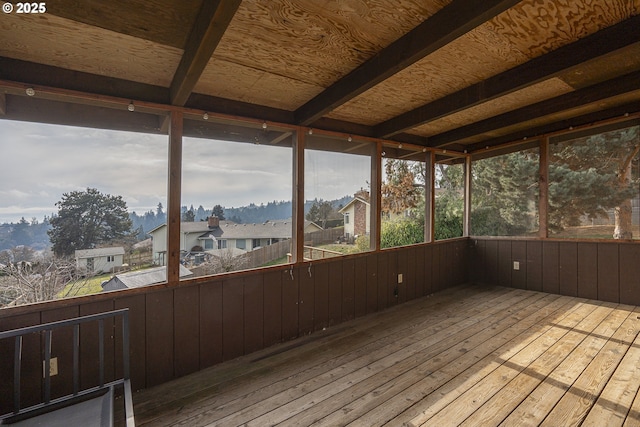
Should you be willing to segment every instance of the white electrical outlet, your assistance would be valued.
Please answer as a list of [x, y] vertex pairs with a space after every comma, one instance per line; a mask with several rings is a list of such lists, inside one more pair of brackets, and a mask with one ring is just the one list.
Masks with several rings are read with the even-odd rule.
[[[50, 377], [58, 374], [58, 364], [57, 357], [50, 359]], [[45, 376], [45, 362], [43, 359], [43, 379]]]
[[519, 261], [514, 261], [513, 264], [513, 268], [514, 270], [518, 270], [520, 269], [520, 265]]
[[398, 284], [402, 284], [403, 282], [403, 275], [404, 274], [400, 273], [398, 275]]

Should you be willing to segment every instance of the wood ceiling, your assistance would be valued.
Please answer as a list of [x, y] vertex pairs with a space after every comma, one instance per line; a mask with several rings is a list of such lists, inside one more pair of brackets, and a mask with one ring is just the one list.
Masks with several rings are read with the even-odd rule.
[[[46, 2], [46, 14], [5, 13], [0, 20], [0, 118], [155, 132], [164, 132], [166, 115], [152, 106], [167, 105], [248, 118], [449, 149], [469, 151], [640, 111], [640, 0], [394, 0], [126, 0], [55, 0]], [[221, 127], [196, 121], [185, 124], [185, 134], [224, 138]], [[134, 115], [125, 110], [129, 100], [140, 106]], [[23, 89], [34, 86], [37, 96], [27, 97]]]

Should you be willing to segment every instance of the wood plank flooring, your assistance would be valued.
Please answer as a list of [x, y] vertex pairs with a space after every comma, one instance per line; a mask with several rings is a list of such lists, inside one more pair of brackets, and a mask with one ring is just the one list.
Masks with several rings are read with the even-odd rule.
[[136, 421], [139, 426], [411, 426], [640, 426], [640, 310], [636, 307], [508, 288], [467, 285], [457, 287], [251, 354], [138, 393], [134, 397]]

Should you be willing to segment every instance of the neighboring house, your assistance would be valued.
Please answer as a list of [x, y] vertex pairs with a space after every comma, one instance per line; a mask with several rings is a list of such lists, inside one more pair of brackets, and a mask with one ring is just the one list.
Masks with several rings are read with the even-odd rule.
[[[140, 270], [119, 274], [116, 275], [109, 280], [102, 283], [103, 291], [109, 291], [122, 289], [135, 288], [165, 282], [166, 280], [166, 267], [155, 267], [155, 268]], [[180, 266], [179, 278], [187, 277], [193, 274], [188, 269], [181, 265]]]
[[[210, 217], [208, 221], [192, 222], [181, 222], [180, 239], [180, 249], [182, 253], [195, 252], [208, 252], [214, 254], [218, 250], [226, 250], [230, 249], [240, 254], [284, 240], [292, 238], [292, 225], [291, 220], [269, 221], [259, 224], [240, 224], [230, 221], [222, 221], [215, 217]], [[166, 254], [167, 228], [164, 224], [148, 232], [153, 238], [153, 260], [158, 265], [166, 265]], [[321, 230], [319, 226], [309, 221], [305, 221], [305, 233]]]
[[116, 269], [122, 267], [124, 262], [124, 254], [125, 252], [123, 247], [105, 247], [107, 248], [88, 249], [75, 251], [75, 259], [77, 269], [86, 273], [91, 273], [112, 272]]
[[345, 237], [349, 239], [350, 238], [362, 235], [366, 235], [370, 233], [370, 215], [371, 209], [368, 192], [362, 191], [355, 194], [353, 199], [349, 202], [341, 209], [338, 211], [344, 216], [344, 229]]

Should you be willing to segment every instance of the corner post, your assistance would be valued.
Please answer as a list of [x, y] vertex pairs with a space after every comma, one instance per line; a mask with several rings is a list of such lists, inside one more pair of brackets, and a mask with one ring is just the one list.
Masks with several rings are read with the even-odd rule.
[[169, 148], [168, 169], [167, 222], [167, 282], [176, 284], [179, 280], [180, 256], [180, 221], [182, 158], [183, 114], [181, 111], [171, 111], [169, 125]]

